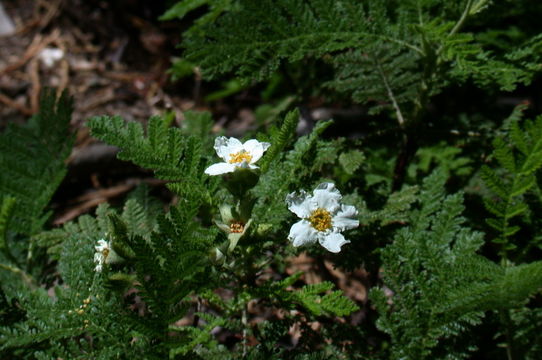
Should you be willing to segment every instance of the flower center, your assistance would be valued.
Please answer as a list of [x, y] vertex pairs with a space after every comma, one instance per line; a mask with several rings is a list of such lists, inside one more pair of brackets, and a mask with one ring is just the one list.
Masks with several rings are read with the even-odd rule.
[[110, 250], [108, 248], [104, 248], [101, 252], [104, 258], [104, 260], [108, 257]]
[[319, 208], [312, 212], [308, 220], [311, 223], [312, 227], [319, 231], [323, 231], [327, 230], [332, 227], [332, 217], [329, 211]]
[[242, 150], [236, 153], [231, 153], [229, 163], [233, 164], [234, 163], [240, 163], [244, 161], [248, 162], [249, 164], [252, 159], [252, 155], [245, 150]]
[[242, 233], [244, 230], [245, 225], [243, 222], [239, 221], [232, 221], [234, 222], [230, 223], [230, 232], [235, 233]]

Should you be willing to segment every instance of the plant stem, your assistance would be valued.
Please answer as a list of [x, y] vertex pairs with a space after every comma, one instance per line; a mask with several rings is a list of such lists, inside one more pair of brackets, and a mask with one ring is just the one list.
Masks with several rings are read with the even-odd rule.
[[512, 360], [514, 359], [513, 354], [513, 338], [511, 328], [511, 321], [509, 313], [509, 310], [505, 309], [507, 310], [501, 310], [499, 313], [501, 321], [501, 323], [505, 326], [506, 348], [507, 358], [508, 360]]
[[33, 289], [37, 288], [37, 286], [32, 276], [27, 273], [19, 268], [15, 266], [12, 266], [0, 263], [0, 268], [11, 272], [20, 276], [22, 279], [29, 287]]
[[[464, 10], [461, 16], [456, 23], [448, 35], [448, 37], [449, 37], [453, 35], [459, 31], [464, 24], [470, 12], [472, 4], [472, 0], [468, 0]], [[437, 57], [439, 62], [440, 62], [440, 58], [439, 56], [444, 47], [444, 44], [441, 44], [436, 52]]]
[[243, 331], [242, 335], [243, 353], [243, 358], [245, 358], [247, 354], [247, 328], [248, 324], [247, 317], [247, 303], [243, 304], [242, 317]]
[[373, 58], [373, 61], [376, 66], [380, 76], [383, 82], [387, 92], [387, 94], [395, 110], [398, 122], [400, 127], [403, 128], [405, 123], [405, 120], [403, 116], [400, 108], [392, 90], [389, 84], [387, 77], [382, 68], [380, 64], [377, 60]]
[[462, 27], [468, 16], [470, 12], [472, 4], [472, 0], [468, 0], [465, 8], [460, 18], [450, 32], [448, 36], [450, 36], [456, 33]]
[[[513, 348], [514, 348], [513, 343], [513, 336], [511, 327], [511, 323], [510, 314], [508, 309], [499, 310], [499, 314], [502, 325], [505, 327], [506, 351], [507, 355], [507, 360], [514, 360], [513, 353], [514, 353]], [[501, 258], [501, 266], [506, 267], [510, 266], [510, 263], [503, 254]]]

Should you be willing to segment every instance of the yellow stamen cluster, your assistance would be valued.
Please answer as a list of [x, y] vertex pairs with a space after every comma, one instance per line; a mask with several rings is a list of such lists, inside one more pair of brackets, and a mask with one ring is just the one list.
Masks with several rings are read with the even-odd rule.
[[236, 153], [231, 153], [229, 163], [233, 164], [234, 163], [240, 163], [244, 161], [248, 162], [249, 164], [252, 159], [252, 155], [246, 151], [242, 150]]
[[332, 227], [332, 217], [329, 211], [319, 208], [312, 212], [308, 220], [311, 223], [312, 227], [319, 231], [323, 231], [327, 230]]
[[230, 232], [235, 233], [242, 233], [244, 230], [245, 224], [239, 221], [235, 221], [230, 224]]
[[104, 248], [101, 252], [105, 260], [108, 256], [110, 251], [109, 248]]

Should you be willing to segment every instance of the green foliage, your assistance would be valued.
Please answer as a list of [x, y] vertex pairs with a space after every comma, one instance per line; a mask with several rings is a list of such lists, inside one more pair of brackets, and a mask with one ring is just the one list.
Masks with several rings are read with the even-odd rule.
[[307, 285], [299, 290], [293, 291], [286, 289], [296, 282], [303, 273], [297, 273], [278, 282], [268, 283], [263, 286], [258, 288], [256, 294], [260, 297], [276, 299], [284, 305], [291, 306], [300, 305], [314, 316], [331, 315], [342, 316], [346, 316], [358, 310], [358, 306], [348, 298], [343, 295], [341, 291], [330, 291], [334, 288], [334, 284], [330, 282], [322, 282], [317, 284]]
[[[17, 282], [9, 281], [3, 286], [8, 299], [17, 299], [19, 307], [26, 315], [12, 327], [2, 326], [0, 330], [0, 354], [4, 357], [30, 358], [35, 351], [45, 358], [62, 356], [75, 359], [82, 358], [83, 353], [88, 352], [88, 356], [99, 358], [106, 358], [123, 353], [136, 355], [145, 339], [140, 337], [140, 342], [131, 346], [130, 341], [134, 333], [126, 316], [127, 311], [119, 297], [104, 292], [103, 279], [95, 274], [93, 261], [94, 245], [99, 238], [103, 238], [107, 230], [100, 225], [105, 219], [96, 220], [88, 216], [83, 216], [75, 223], [70, 224], [66, 230], [70, 232], [61, 246], [58, 268], [62, 276], [62, 282], [49, 289], [28, 287], [23, 284], [12, 286]], [[80, 336], [87, 336], [93, 334], [94, 345], [91, 349], [85, 341], [79, 343], [74, 340]], [[120, 347], [112, 347], [118, 341]]]
[[529, 209], [524, 200], [525, 194], [536, 185], [535, 173], [542, 165], [542, 117], [538, 117], [533, 121], [526, 121], [522, 128], [517, 120], [513, 120], [508, 123], [509, 127], [505, 137], [499, 137], [495, 139], [493, 156], [503, 169], [498, 172], [486, 166], [481, 167], [480, 175], [487, 187], [494, 193], [495, 197], [483, 199], [486, 208], [494, 217], [487, 219], [487, 223], [498, 232], [498, 237], [492, 240], [501, 246], [499, 253], [504, 258], [508, 252], [516, 249], [516, 245], [508, 239], [520, 230], [520, 226], [511, 224], [512, 219], [524, 214]]
[[393, 223], [404, 223], [409, 221], [409, 213], [412, 204], [416, 201], [419, 189], [415, 186], [406, 186], [400, 191], [390, 194], [384, 206], [379, 210], [371, 212], [362, 213], [362, 222], [368, 224], [375, 222], [379, 222], [382, 227]]
[[182, 19], [189, 13], [203, 6], [208, 6], [209, 10], [208, 13], [198, 19], [191, 31], [195, 31], [204, 25], [211, 23], [224, 12], [230, 10], [234, 3], [232, 0], [220, 0], [216, 1], [206, 0], [184, 0], [176, 3], [163, 14], [160, 18], [160, 20]]
[[347, 152], [343, 153], [339, 156], [339, 162], [340, 164], [347, 174], [352, 175], [358, 170], [363, 163], [365, 159], [365, 155], [361, 151], [357, 150], [352, 150]]
[[105, 116], [92, 118], [88, 123], [92, 133], [96, 137], [121, 148], [117, 158], [130, 161], [144, 168], [153, 169], [158, 178], [169, 181], [168, 186], [171, 190], [182, 196], [203, 198], [209, 199], [217, 183], [203, 173], [205, 162], [202, 150], [202, 143], [208, 143], [208, 133], [212, 124], [210, 114], [204, 113], [186, 112], [185, 117], [185, 129], [169, 127], [168, 119], [155, 116], [150, 119], [145, 134], [141, 124], [133, 122], [126, 123], [118, 116], [112, 118]]
[[372, 113], [377, 113], [387, 105], [391, 90], [397, 104], [404, 104], [416, 98], [419, 84], [422, 80], [422, 74], [415, 71], [417, 65], [416, 60], [418, 54], [414, 51], [396, 44], [383, 44], [380, 40], [360, 50], [352, 50], [336, 56], [333, 60], [335, 71], [335, 78], [324, 85], [328, 87], [347, 94], [351, 94], [353, 100], [359, 103], [375, 102], [382, 105], [374, 104], [371, 110]]
[[176, 355], [180, 354], [185, 355], [193, 351], [197, 347], [213, 348], [217, 346], [217, 342], [211, 334], [212, 330], [218, 326], [222, 326], [226, 323], [226, 319], [208, 314], [204, 313], [199, 313], [195, 316], [199, 316], [207, 322], [203, 328], [186, 326], [182, 327], [176, 326], [170, 326], [169, 330], [183, 333], [187, 333], [191, 334], [187, 338], [190, 340], [185, 344], [171, 349], [169, 354], [170, 358], [175, 358]]
[[[351, 0], [335, 1], [315, 0], [247, 1], [239, 0], [225, 12], [220, 1], [201, 20], [211, 16], [213, 20], [197, 25], [187, 32], [183, 44], [187, 60], [201, 67], [203, 75], [212, 78], [230, 72], [242, 79], [260, 81], [270, 78], [283, 64], [299, 62], [306, 59], [322, 59], [334, 67], [335, 73], [332, 79], [319, 82], [353, 97], [356, 102], [371, 104], [373, 113], [387, 106], [393, 107], [400, 122], [406, 117], [415, 121], [429, 97], [434, 95], [451, 82], [473, 79], [478, 86], [487, 88], [495, 84], [505, 91], [513, 90], [518, 83], [529, 84], [535, 73], [540, 71], [540, 35], [525, 39], [523, 43], [509, 44], [504, 54], [492, 52], [484, 41], [478, 41], [471, 32], [463, 31], [468, 21], [476, 21], [492, 7], [487, 0], [471, 1], [449, 4], [439, 0], [425, 1], [362, 2]], [[181, 16], [191, 9], [204, 3], [196, 1], [178, 4]], [[402, 114], [400, 109], [404, 106], [409, 114]], [[498, 14], [489, 12], [489, 18]]]
[[514, 324], [514, 342], [518, 345], [517, 347], [520, 352], [516, 356], [523, 359], [530, 360], [534, 360], [542, 356], [542, 310], [539, 308], [522, 307], [511, 311], [511, 319]]
[[10, 221], [12, 216], [16, 201], [15, 198], [7, 196], [3, 198], [0, 208], [0, 251], [4, 251], [7, 246], [7, 240], [8, 236], [7, 232], [9, 228]]
[[527, 298], [537, 292], [542, 286], [542, 261], [514, 266], [503, 267], [489, 262], [485, 263], [479, 264], [478, 268], [471, 270], [480, 270], [484, 282], [468, 285], [463, 284], [459, 290], [452, 291], [448, 294], [449, 300], [443, 305], [444, 311], [454, 313], [463, 313], [473, 311], [502, 310], [521, 307]]
[[[466, 356], [468, 348], [460, 348], [454, 341], [472, 326], [480, 323], [483, 312], [494, 310], [505, 310], [521, 307], [527, 299], [542, 287], [542, 262], [537, 262], [515, 266], [496, 264], [475, 253], [483, 243], [482, 235], [464, 227], [462, 196], [458, 194], [446, 196], [443, 190], [446, 172], [438, 171], [425, 180], [419, 198], [420, 209], [410, 213], [409, 226], [398, 231], [392, 244], [386, 247], [382, 253], [385, 288], [371, 291], [371, 296], [377, 306], [380, 316], [377, 324], [380, 329], [390, 335], [392, 340], [392, 358], [439, 358], [445, 354], [459, 358]], [[504, 322], [504, 327], [512, 325]]]
[[411, 165], [408, 171], [410, 176], [414, 178], [416, 177], [416, 173], [420, 172], [424, 174], [429, 174], [433, 167], [438, 167], [444, 170], [449, 175], [453, 174], [457, 176], [463, 176], [471, 174], [472, 170], [471, 164], [472, 160], [464, 155], [462, 149], [454, 146], [449, 146], [443, 142], [434, 146], [430, 146], [418, 149], [416, 156], [419, 159], [417, 163]]
[[[216, 230], [202, 228], [194, 219], [193, 207], [173, 208], [167, 216], [156, 214], [158, 202], [149, 197], [145, 188], [136, 189], [119, 215], [106, 205], [99, 206], [96, 219], [87, 215], [80, 217], [77, 223], [70, 223], [54, 231], [52, 236], [43, 239], [57, 239], [53, 243], [58, 255], [58, 268], [62, 281], [48, 290], [55, 293], [53, 298], [49, 296], [47, 290], [19, 285], [5, 288], [7, 299], [20, 298], [19, 307], [25, 311], [25, 317], [13, 327], [6, 326], [0, 327], [0, 354], [7, 356], [11, 354], [30, 356], [33, 347], [38, 344], [44, 356], [64, 356], [68, 358], [80, 358], [85, 353], [93, 358], [103, 359], [144, 355], [150, 358], [163, 358], [177, 342], [186, 342], [183, 337], [176, 338], [169, 335], [169, 326], [182, 317], [187, 309], [186, 303], [189, 295], [208, 282], [205, 272], [208, 249], [216, 234]], [[130, 258], [106, 260], [101, 273], [95, 271], [94, 254], [98, 239], [112, 239], [112, 248], [118, 254], [130, 254]], [[74, 340], [79, 336], [92, 337], [92, 348]], [[131, 274], [130, 268], [135, 270], [135, 275]]]
[[[367, 33], [368, 24], [364, 23], [363, 7], [341, 2], [335, 5], [324, 1], [314, 1], [306, 2], [284, 1], [276, 2], [264, 1], [257, 4], [247, 1], [240, 1], [239, 10], [226, 13], [215, 26], [205, 28], [205, 33], [208, 40], [201, 43], [198, 50], [196, 43], [205, 39], [196, 36], [188, 39], [185, 44], [189, 52], [188, 57], [201, 65], [204, 73], [214, 75], [234, 69], [240, 77], [252, 76], [261, 80], [277, 69], [281, 60], [287, 58], [291, 61], [299, 60], [308, 54], [316, 57], [352, 46], [364, 38]], [[225, 28], [231, 29], [227, 34], [220, 30]], [[250, 28], [252, 32], [246, 32]]]
[[30, 235], [39, 231], [50, 215], [45, 209], [50, 200], [66, 173], [65, 159], [70, 155], [73, 138], [70, 134], [69, 125], [72, 109], [72, 101], [67, 94], [63, 94], [58, 101], [53, 90], [45, 90], [40, 101], [40, 112], [36, 115], [25, 125], [10, 124], [0, 136], [0, 189], [0, 202], [9, 197], [16, 199], [9, 230], [17, 233]]
[[295, 134], [295, 132], [299, 119], [299, 111], [293, 110], [286, 115], [280, 129], [273, 129], [271, 132], [271, 137], [270, 139], [271, 147], [269, 148], [265, 157], [261, 163], [262, 172], [266, 172], [268, 169], [271, 162], [276, 159], [279, 154], [283, 152], [285, 148], [292, 139]]
[[295, 293], [296, 300], [300, 302], [316, 316], [322, 315], [327, 313], [339, 316], [346, 316], [359, 309], [358, 306], [349, 299], [343, 295], [341, 291], [335, 291], [321, 296], [320, 294], [330, 290], [335, 286], [329, 282], [323, 282], [318, 284], [305, 286], [301, 291]]
[[466, 348], [452, 347], [453, 338], [472, 325], [480, 322], [481, 313], [477, 311], [464, 312], [459, 314], [443, 312], [440, 305], [450, 292], [460, 286], [470, 283], [478, 274], [466, 270], [463, 262], [468, 261], [483, 242], [482, 235], [462, 226], [465, 219], [460, 216], [463, 210], [461, 194], [445, 196], [443, 189], [445, 180], [444, 172], [436, 172], [425, 180], [419, 198], [420, 209], [410, 212], [409, 221], [410, 225], [397, 231], [392, 244], [382, 250], [384, 288], [371, 290], [371, 295], [380, 315], [376, 325], [391, 337], [391, 358], [396, 359], [403, 358], [414, 359], [439, 358], [439, 352], [458, 358], [465, 354]]

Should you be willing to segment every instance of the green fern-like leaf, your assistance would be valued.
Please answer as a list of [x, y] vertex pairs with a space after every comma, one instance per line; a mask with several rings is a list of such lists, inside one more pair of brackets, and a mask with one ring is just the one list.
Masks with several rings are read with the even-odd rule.
[[533, 262], [535, 263], [506, 267], [502, 267], [492, 263], [485, 266], [492, 269], [484, 272], [488, 278], [486, 281], [470, 286], [465, 285], [449, 294], [449, 299], [442, 304], [442, 312], [462, 313], [472, 311], [502, 310], [521, 307], [527, 298], [542, 288], [542, 262]]
[[415, 186], [406, 186], [400, 191], [391, 194], [388, 198], [387, 202], [381, 210], [370, 212], [365, 215], [366, 220], [364, 222], [369, 223], [377, 221], [383, 226], [399, 222], [399, 223], [408, 221], [409, 214], [408, 213], [413, 203], [415, 203], [419, 189]]
[[438, 171], [427, 178], [418, 196], [420, 208], [411, 212], [408, 221], [410, 226], [400, 229], [397, 233], [392, 244], [383, 249], [384, 284], [392, 291], [387, 294], [381, 289], [371, 291], [370, 296], [376, 304], [380, 315], [377, 325], [381, 330], [389, 334], [392, 340], [392, 358], [430, 359], [443, 350], [455, 354], [460, 354], [467, 349], [452, 347], [453, 339], [470, 325], [479, 322], [481, 312], [474, 311], [451, 315], [441, 313], [439, 305], [449, 292], [461, 285], [472, 282], [474, 274], [459, 264], [474, 254], [483, 243], [482, 235], [463, 226], [464, 220], [461, 216], [463, 209], [461, 194], [445, 196], [443, 189], [446, 178], [444, 171]]
[[210, 116], [206, 114], [186, 113], [186, 126], [184, 130], [169, 127], [168, 117], [163, 118], [156, 116], [150, 119], [145, 133], [141, 124], [132, 122], [125, 123], [119, 116], [111, 118], [106, 116], [92, 118], [88, 123], [93, 135], [113, 145], [120, 147], [121, 151], [118, 155], [119, 159], [130, 161], [142, 167], [154, 170], [158, 178], [170, 181], [167, 185], [171, 190], [183, 197], [200, 197], [210, 201], [211, 195], [215, 190], [218, 180], [210, 178], [202, 172], [206, 163], [201, 144], [208, 139], [204, 132], [210, 129]]
[[533, 121], [526, 121], [522, 128], [519, 124], [518, 115], [514, 115], [516, 120], [508, 120], [506, 125], [507, 131], [504, 136], [496, 139], [493, 144], [495, 148], [494, 155], [505, 172], [503, 176], [487, 166], [483, 166], [480, 172], [480, 176], [484, 181], [486, 185], [498, 198], [484, 198], [484, 203], [488, 211], [495, 216], [486, 220], [489, 225], [499, 233], [494, 242], [501, 245], [500, 255], [505, 257], [508, 252], [517, 247], [508, 239], [520, 230], [519, 226], [510, 224], [511, 219], [519, 217], [527, 212], [528, 206], [523, 201], [524, 195], [528, 193], [536, 184], [535, 172], [542, 167], [542, 117], [538, 117]]
[[199, 312], [197, 315], [202, 317], [206, 323], [203, 328], [192, 327], [187, 326], [183, 327], [175, 326], [170, 326], [169, 330], [177, 332], [187, 333], [189, 341], [182, 345], [171, 349], [169, 355], [171, 359], [180, 354], [185, 355], [193, 351], [197, 347], [205, 347], [212, 348], [216, 346], [217, 342], [213, 337], [211, 331], [218, 326], [224, 326], [226, 322], [226, 319]]
[[361, 151], [357, 150], [353, 150], [343, 153], [339, 157], [339, 162], [345, 171], [350, 175], [354, 174], [356, 170], [360, 168], [363, 163], [365, 159], [365, 155]]
[[261, 171], [265, 173], [268, 169], [271, 162], [276, 159], [279, 154], [284, 150], [288, 143], [292, 138], [295, 134], [295, 132], [299, 119], [299, 110], [293, 110], [286, 115], [284, 120], [279, 130], [275, 131], [270, 140], [271, 146], [268, 150], [266, 156], [262, 159], [261, 164]]
[[53, 90], [45, 90], [40, 101], [40, 112], [35, 116], [24, 126], [10, 124], [4, 133], [0, 135], [0, 189], [0, 201], [7, 197], [13, 197], [17, 199], [10, 227], [11, 231], [23, 234], [36, 234], [51, 214], [44, 211], [51, 198], [62, 180], [66, 172], [65, 161], [71, 150], [73, 138], [70, 134], [69, 125], [72, 109], [72, 101], [65, 92], [58, 100]]

